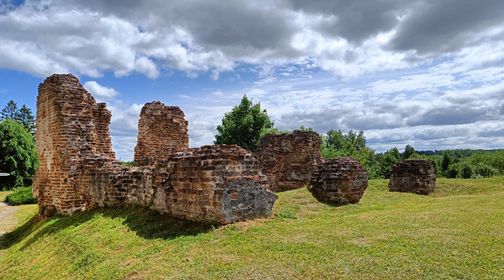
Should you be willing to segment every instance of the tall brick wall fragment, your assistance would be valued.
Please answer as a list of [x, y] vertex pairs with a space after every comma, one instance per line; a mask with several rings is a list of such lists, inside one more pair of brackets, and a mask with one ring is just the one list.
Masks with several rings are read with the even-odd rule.
[[95, 125], [95, 128], [97, 136], [97, 151], [103, 156], [107, 157], [111, 159], [115, 159], [115, 154], [112, 148], [111, 135], [110, 137], [109, 127], [111, 119], [111, 113], [106, 107], [106, 103], [98, 103], [94, 109], [93, 113]]
[[160, 102], [152, 102], [144, 105], [141, 111], [138, 127], [138, 140], [135, 149], [134, 160], [137, 165], [148, 165], [156, 162], [165, 160], [173, 154], [184, 150], [188, 149], [188, 124], [182, 111], [179, 107], [173, 106], [166, 106]]
[[414, 160], [405, 160], [397, 163], [393, 166], [389, 183], [389, 187], [390, 191], [401, 192], [408, 192], [426, 195], [434, 191], [436, 178], [434, 167], [431, 162], [427, 160], [416, 159]]
[[[103, 128], [110, 119], [110, 114], [104, 105], [97, 105], [93, 97], [82, 87], [77, 78], [71, 75], [52, 75], [39, 85], [39, 94], [37, 98], [36, 144], [40, 165], [34, 179], [33, 188], [34, 195], [38, 198], [41, 213], [45, 214], [58, 213], [67, 214], [86, 209], [89, 201], [86, 187], [79, 182], [85, 159], [90, 158], [100, 158], [113, 161], [113, 154], [109, 138], [99, 136], [109, 131]], [[95, 117], [99, 116], [100, 120], [96, 122]], [[96, 123], [100, 124], [97, 128]]]
[[317, 165], [322, 161], [320, 149], [322, 142], [321, 138], [316, 132], [308, 131], [293, 131], [295, 132], [284, 134], [271, 134], [267, 135], [262, 139], [258, 149], [255, 154], [259, 161], [264, 174], [266, 174], [270, 183], [270, 189], [276, 192], [290, 190], [300, 188], [305, 186], [309, 183], [311, 176]]

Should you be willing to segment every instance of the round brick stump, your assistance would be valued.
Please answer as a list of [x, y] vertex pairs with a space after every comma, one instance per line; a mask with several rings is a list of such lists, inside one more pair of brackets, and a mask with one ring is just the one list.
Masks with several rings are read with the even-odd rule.
[[341, 205], [358, 203], [362, 197], [368, 185], [368, 177], [366, 172], [359, 163], [358, 161], [350, 157], [344, 157], [335, 159], [328, 160], [318, 166], [311, 179], [308, 189], [317, 200], [321, 202], [337, 206]]

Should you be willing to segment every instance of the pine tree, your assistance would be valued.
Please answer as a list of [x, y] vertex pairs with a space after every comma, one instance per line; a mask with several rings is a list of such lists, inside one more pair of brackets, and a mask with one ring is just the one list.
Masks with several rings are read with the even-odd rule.
[[21, 124], [33, 135], [34, 135], [35, 131], [35, 119], [32, 113], [31, 109], [30, 109], [25, 105], [23, 105], [19, 110], [17, 114], [16, 120]]
[[32, 113], [31, 109], [24, 105], [19, 109], [18, 108], [16, 102], [11, 99], [0, 113], [0, 121], [3, 120], [11, 119], [17, 122], [22, 125], [34, 136], [35, 130], [35, 118]]
[[445, 152], [444, 154], [443, 152], [443, 157], [441, 163], [441, 171], [443, 175], [447, 176], [447, 172], [451, 163], [451, 160], [447, 152]]
[[11, 119], [17, 120], [16, 119], [18, 114], [18, 110], [16, 102], [14, 100], [10, 100], [4, 108], [0, 113], [0, 120]]

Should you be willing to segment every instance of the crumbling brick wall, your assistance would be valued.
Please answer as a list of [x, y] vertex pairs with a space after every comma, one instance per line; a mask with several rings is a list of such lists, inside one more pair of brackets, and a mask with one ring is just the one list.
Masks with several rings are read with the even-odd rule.
[[393, 166], [389, 183], [389, 187], [390, 191], [401, 192], [408, 192], [426, 195], [430, 193], [434, 190], [436, 178], [434, 166], [429, 160], [414, 159], [416, 160], [405, 160], [397, 163]]
[[87, 194], [84, 186], [79, 183], [79, 173], [83, 166], [84, 159], [89, 158], [112, 160], [113, 154], [109, 137], [102, 136], [108, 133], [109, 111], [102, 105], [97, 105], [93, 97], [86, 91], [75, 77], [71, 75], [52, 75], [39, 86], [39, 93], [37, 100], [36, 145], [40, 164], [33, 185], [33, 192], [38, 199], [41, 213], [49, 214], [55, 212], [66, 214], [85, 209], [88, 201]]
[[137, 165], [147, 165], [168, 159], [174, 153], [186, 150], [188, 147], [188, 124], [182, 111], [179, 107], [173, 106], [166, 106], [160, 102], [152, 102], [144, 105], [141, 111], [138, 127], [138, 140], [135, 149], [134, 160]]
[[317, 169], [313, 174], [308, 189], [317, 200], [333, 205], [337, 205], [354, 204], [359, 202], [368, 186], [368, 176], [366, 172], [356, 159], [349, 157], [343, 157], [325, 161], [317, 167]]
[[322, 160], [320, 151], [322, 142], [320, 135], [318, 133], [310, 131], [293, 131], [295, 132], [284, 134], [270, 134], [263, 137], [256, 153], [255, 153], [260, 163], [262, 170], [267, 176], [270, 183], [270, 189], [276, 192], [290, 190], [300, 188], [306, 186], [310, 180], [312, 173], [316, 167]]
[[[223, 224], [270, 215], [277, 196], [268, 190], [266, 178], [261, 172], [257, 161], [251, 153], [235, 145], [206, 146], [195, 149], [189, 149], [176, 153], [172, 149], [166, 159], [158, 158], [147, 166], [125, 167], [114, 159], [108, 132], [108, 125], [110, 114], [103, 104], [97, 104], [90, 94], [86, 92], [77, 79], [71, 75], [53, 75], [40, 85], [37, 103], [37, 148], [41, 163], [36, 175], [34, 185], [34, 193], [39, 199], [40, 214], [47, 216], [58, 214], [72, 214], [76, 212], [104, 206], [117, 207], [133, 204], [149, 207], [172, 216], [195, 221]], [[181, 139], [187, 136], [187, 132], [176, 127], [171, 133], [183, 132]], [[183, 126], [188, 126], [184, 119], [178, 119]], [[147, 119], [150, 114], [143, 114]]]
[[213, 145], [191, 149], [175, 154], [168, 160], [149, 166], [134, 167], [127, 169], [114, 166], [104, 169], [93, 177], [96, 181], [90, 184], [95, 187], [91, 191], [94, 197], [93, 206], [114, 206], [128, 204], [136, 204], [146, 206], [171, 216], [193, 221], [208, 222], [223, 224], [260, 217], [269, 217], [272, 213], [272, 208], [276, 198], [275, 194], [267, 190], [267, 179], [260, 171], [257, 160], [247, 151], [235, 145]]

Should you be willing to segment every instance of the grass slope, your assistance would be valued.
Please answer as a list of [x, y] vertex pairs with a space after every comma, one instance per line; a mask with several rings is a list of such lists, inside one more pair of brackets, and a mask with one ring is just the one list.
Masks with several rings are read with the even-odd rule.
[[156, 279], [160, 278], [191, 279], [225, 278], [244, 279], [335, 279], [407, 279], [418, 278], [441, 279], [504, 279], [504, 177], [473, 180], [439, 179], [437, 191], [429, 196], [387, 192], [387, 180], [372, 180], [360, 204], [341, 207], [332, 207], [319, 203], [304, 189], [281, 193], [275, 207], [275, 218], [235, 224], [217, 228], [210, 226], [168, 219], [143, 209], [107, 209], [78, 214], [72, 217], [58, 217], [38, 222], [33, 219], [6, 236], [0, 243], [0, 279], [7, 279]]

